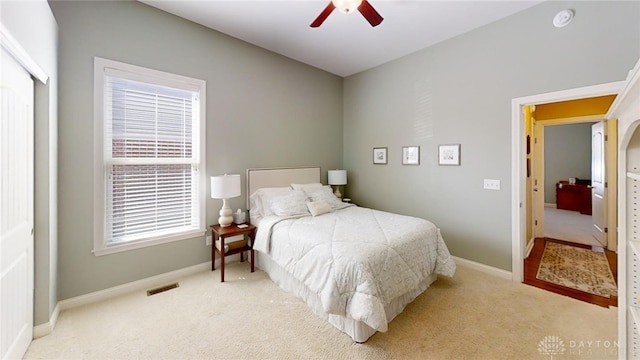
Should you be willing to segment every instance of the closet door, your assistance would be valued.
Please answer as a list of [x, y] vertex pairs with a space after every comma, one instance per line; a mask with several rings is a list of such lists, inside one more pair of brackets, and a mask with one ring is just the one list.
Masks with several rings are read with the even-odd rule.
[[33, 139], [34, 135], [33, 91], [34, 85], [30, 75], [2, 48], [0, 57], [0, 286], [0, 358], [5, 359], [22, 358], [31, 341], [33, 332], [34, 247], [33, 235], [34, 193], [33, 185], [34, 153]]

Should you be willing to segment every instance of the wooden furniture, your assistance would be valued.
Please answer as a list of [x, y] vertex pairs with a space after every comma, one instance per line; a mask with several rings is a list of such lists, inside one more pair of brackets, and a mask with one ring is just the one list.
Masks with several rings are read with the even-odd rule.
[[[241, 263], [244, 259], [244, 251], [250, 251], [251, 272], [254, 272], [254, 251], [252, 247], [256, 232], [256, 227], [252, 225], [246, 224], [246, 227], [239, 228], [237, 224], [233, 223], [229, 226], [223, 228], [219, 225], [211, 225], [212, 237], [213, 241], [211, 254], [212, 264], [212, 271], [215, 271], [215, 254], [216, 252], [220, 254], [221, 262], [221, 282], [224, 282], [225, 256], [236, 254], [240, 254]], [[225, 250], [225, 239], [236, 235], [243, 235], [245, 239], [228, 243]]]
[[567, 181], [561, 181], [556, 184], [556, 204], [558, 209], [577, 211], [583, 214], [590, 215], [592, 214], [592, 196], [590, 182], [576, 182], [576, 184], [571, 184]]

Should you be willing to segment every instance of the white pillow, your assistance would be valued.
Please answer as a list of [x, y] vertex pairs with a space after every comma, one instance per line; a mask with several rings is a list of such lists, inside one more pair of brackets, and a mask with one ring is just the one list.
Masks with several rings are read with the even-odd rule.
[[297, 190], [302, 190], [306, 192], [312, 191], [323, 187], [324, 185], [320, 183], [309, 183], [305, 184], [291, 183], [290, 185], [292, 189]]
[[293, 191], [290, 187], [276, 187], [272, 188], [262, 188], [255, 191], [250, 197], [250, 211], [252, 214], [252, 216], [269, 216], [273, 214], [270, 208], [270, 203], [272, 198], [281, 196], [289, 194]]
[[338, 198], [334, 194], [329, 186], [324, 186], [311, 191], [307, 191], [307, 194], [312, 201], [317, 201], [322, 200], [326, 202], [332, 209], [340, 209], [345, 207], [345, 203], [344, 203]]
[[308, 209], [312, 216], [316, 216], [331, 212], [332, 210], [331, 206], [325, 201], [323, 200], [319, 200], [317, 201], [307, 202], [306, 205]]
[[282, 196], [274, 197], [270, 199], [270, 207], [271, 211], [274, 215], [281, 216], [306, 215], [310, 214], [306, 205], [307, 197], [305, 192], [301, 190], [292, 190], [292, 192]]

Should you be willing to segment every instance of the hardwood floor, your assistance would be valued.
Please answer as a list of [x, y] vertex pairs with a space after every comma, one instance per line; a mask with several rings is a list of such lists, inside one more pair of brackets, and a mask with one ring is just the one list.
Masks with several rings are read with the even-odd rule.
[[[524, 262], [524, 283], [536, 287], [583, 301], [605, 307], [613, 306], [617, 306], [617, 296], [613, 296], [609, 298], [599, 296], [547, 282], [537, 279], [536, 277], [540, 262], [544, 251], [545, 245], [547, 241], [562, 243], [568, 245], [590, 249], [591, 247], [587, 245], [577, 244], [564, 241], [547, 238], [535, 238], [534, 246], [529, 256]], [[605, 249], [605, 253], [614, 278], [617, 284], [617, 258], [616, 253]]]

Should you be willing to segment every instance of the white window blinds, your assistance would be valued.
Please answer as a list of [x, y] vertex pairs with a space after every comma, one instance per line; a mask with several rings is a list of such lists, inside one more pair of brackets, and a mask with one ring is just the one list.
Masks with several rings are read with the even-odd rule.
[[200, 92], [187, 86], [168, 86], [168, 80], [105, 68], [102, 79], [103, 145], [104, 200], [103, 247], [167, 238], [184, 233], [191, 233], [202, 229], [201, 179], [200, 132]]

